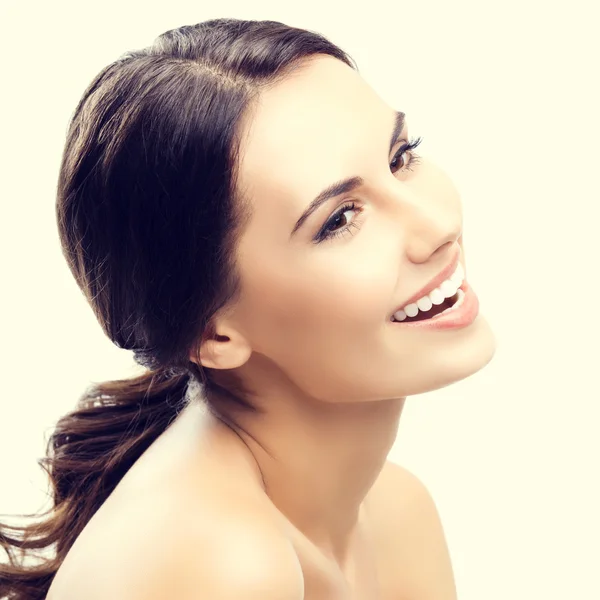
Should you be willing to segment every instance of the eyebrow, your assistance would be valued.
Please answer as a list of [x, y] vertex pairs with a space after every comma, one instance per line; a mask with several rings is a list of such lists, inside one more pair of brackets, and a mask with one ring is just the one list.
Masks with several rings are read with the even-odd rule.
[[[353, 176], [334, 183], [326, 188], [315, 197], [297, 221], [290, 235], [290, 239], [310, 216], [321, 206], [329, 200], [342, 194], [350, 192], [359, 187], [364, 183], [364, 179], [358, 176]], [[404, 127], [405, 119], [405, 113], [396, 110], [394, 125], [391, 136], [388, 153], [389, 154], [396, 143]]]

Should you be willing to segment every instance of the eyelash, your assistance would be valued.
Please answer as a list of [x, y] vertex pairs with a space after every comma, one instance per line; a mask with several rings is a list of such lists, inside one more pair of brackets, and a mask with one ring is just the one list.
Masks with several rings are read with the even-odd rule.
[[[350, 210], [357, 210], [362, 211], [362, 209], [357, 207], [355, 202], [351, 202], [346, 204], [333, 214], [329, 220], [327, 221], [314, 239], [314, 243], [318, 244], [324, 241], [329, 240], [342, 235], [353, 227], [359, 230], [359, 226], [353, 221], [348, 225], [338, 230], [330, 231], [330, 227], [346, 212]], [[394, 156], [392, 163], [400, 158], [405, 152], [410, 152], [410, 158], [408, 162], [401, 171], [413, 171], [410, 167], [420, 162], [420, 156], [412, 152], [422, 141], [422, 136], [415, 139], [413, 137], [406, 145], [402, 146]]]

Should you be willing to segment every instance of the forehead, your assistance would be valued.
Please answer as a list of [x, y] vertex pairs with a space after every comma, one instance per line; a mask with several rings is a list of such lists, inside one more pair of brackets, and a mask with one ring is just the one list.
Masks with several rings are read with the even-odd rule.
[[389, 136], [392, 127], [393, 111], [375, 92], [356, 71], [335, 58], [319, 56], [311, 59], [299, 70], [261, 95], [249, 115], [242, 136], [238, 183], [257, 204], [265, 204], [277, 197], [282, 207], [298, 211], [325, 187], [340, 179], [363, 172], [369, 156], [376, 162], [387, 159]]

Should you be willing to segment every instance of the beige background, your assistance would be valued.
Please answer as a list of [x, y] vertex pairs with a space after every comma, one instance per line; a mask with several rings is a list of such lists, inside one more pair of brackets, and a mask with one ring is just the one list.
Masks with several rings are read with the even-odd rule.
[[127, 50], [148, 45], [164, 30], [220, 16], [276, 20], [322, 32], [354, 56], [364, 77], [393, 105], [407, 114], [411, 134], [424, 136], [420, 151], [439, 161], [455, 180], [465, 202], [465, 239], [470, 281], [499, 340], [495, 359], [483, 372], [448, 388], [408, 400], [391, 458], [418, 473], [434, 495], [445, 526], [461, 600], [600, 600], [600, 362], [599, 291], [600, 176], [599, 11], [597, 2], [504, 1], [366, 2], [354, 9], [351, 2], [179, 1], [160, 3], [125, 1], [85, 2], [0, 0], [1, 45], [0, 148], [2, 215], [0, 221], [2, 390], [0, 404], [0, 513], [34, 512], [46, 505], [46, 479], [35, 461], [44, 455], [45, 441], [55, 420], [71, 408], [87, 383], [126, 376], [138, 370], [129, 352], [118, 350], [105, 338], [66, 267], [59, 248], [54, 216], [55, 185], [67, 122], [86, 85], [101, 68]]

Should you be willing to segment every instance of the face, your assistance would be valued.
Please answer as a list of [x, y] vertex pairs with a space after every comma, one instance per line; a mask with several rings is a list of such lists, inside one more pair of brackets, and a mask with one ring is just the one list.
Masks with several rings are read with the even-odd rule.
[[[254, 214], [240, 242], [237, 253], [243, 294], [229, 322], [238, 345], [245, 344], [248, 351], [242, 373], [277, 389], [327, 402], [345, 402], [398, 398], [430, 391], [467, 377], [489, 363], [495, 348], [493, 333], [480, 313], [467, 325], [442, 329], [391, 322], [391, 316], [456, 258], [466, 267], [462, 241], [462, 213], [459, 195], [446, 173], [415, 150], [409, 150], [408, 115], [397, 135], [390, 139], [398, 123], [396, 108], [387, 105], [355, 71], [331, 57], [312, 58], [304, 68], [261, 95], [259, 102], [247, 117], [243, 130], [238, 184], [253, 204]], [[355, 176], [362, 182], [324, 201], [295, 231], [296, 224], [313, 199], [332, 184]]]

